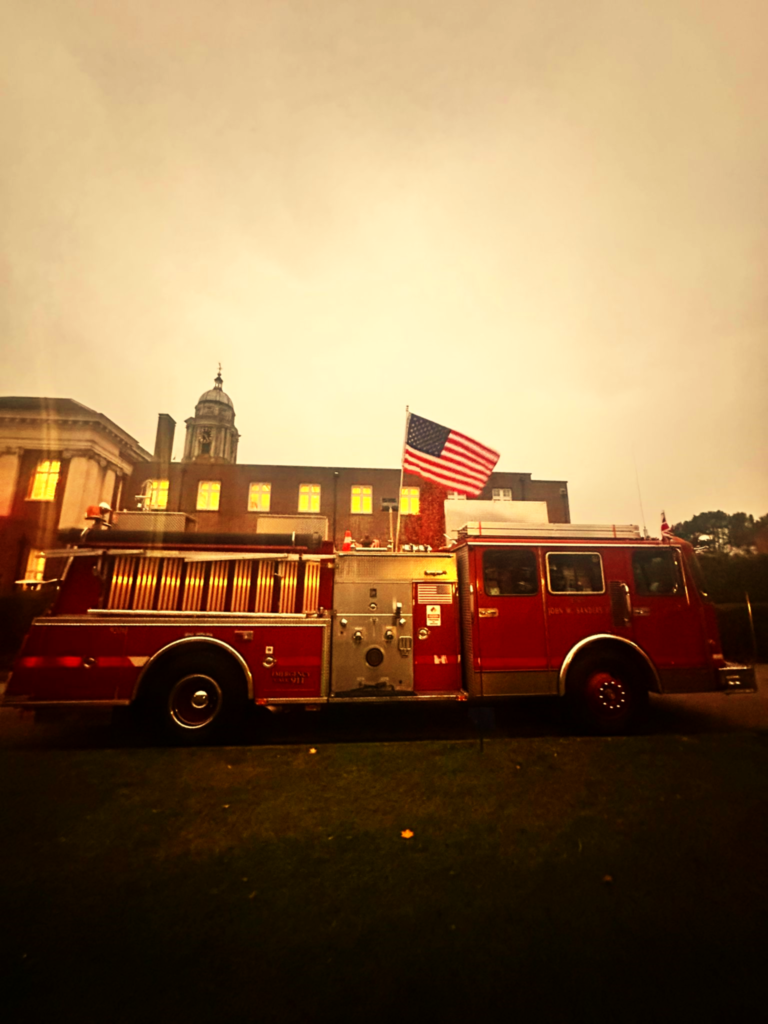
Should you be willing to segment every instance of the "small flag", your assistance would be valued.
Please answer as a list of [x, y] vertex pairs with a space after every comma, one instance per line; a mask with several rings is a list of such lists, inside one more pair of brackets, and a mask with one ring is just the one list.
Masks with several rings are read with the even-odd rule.
[[665, 513], [666, 512], [662, 511], [661, 516], [661, 529], [662, 537], [667, 535], [671, 533], [671, 530], [668, 524], [666, 518]]
[[403, 469], [448, 488], [470, 496], [479, 494], [499, 459], [499, 453], [460, 433], [413, 414], [409, 414], [406, 442], [403, 460]]

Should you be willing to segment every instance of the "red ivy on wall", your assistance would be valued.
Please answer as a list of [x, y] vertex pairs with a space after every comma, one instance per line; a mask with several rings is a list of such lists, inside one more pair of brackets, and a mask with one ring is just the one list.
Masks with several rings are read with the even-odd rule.
[[444, 502], [448, 493], [446, 489], [433, 482], [425, 480], [420, 483], [420, 511], [418, 515], [401, 516], [401, 543], [424, 545], [428, 545], [435, 549], [445, 546], [445, 523]]

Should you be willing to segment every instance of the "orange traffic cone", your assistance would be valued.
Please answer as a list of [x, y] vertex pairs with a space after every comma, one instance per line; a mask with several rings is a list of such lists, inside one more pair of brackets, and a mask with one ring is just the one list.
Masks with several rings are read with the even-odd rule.
[[352, 549], [352, 538], [351, 531], [347, 530], [345, 533], [342, 548], [343, 553]]

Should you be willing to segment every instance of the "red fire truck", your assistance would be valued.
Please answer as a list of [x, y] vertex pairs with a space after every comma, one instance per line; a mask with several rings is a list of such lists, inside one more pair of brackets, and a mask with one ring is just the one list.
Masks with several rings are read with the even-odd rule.
[[47, 554], [59, 561], [62, 583], [50, 613], [34, 621], [8, 684], [4, 705], [21, 708], [133, 705], [172, 736], [200, 741], [218, 733], [249, 705], [317, 707], [345, 701], [493, 701], [527, 695], [565, 696], [588, 727], [599, 732], [624, 732], [638, 723], [651, 691], [660, 694], [754, 689], [754, 669], [724, 662], [715, 618], [692, 547], [679, 539], [644, 540], [636, 528], [549, 524], [534, 526], [469, 523], [449, 550], [437, 552], [396, 552], [368, 549], [339, 553], [317, 535], [255, 536], [254, 541], [189, 533], [155, 536], [124, 531], [90, 531], [73, 546]]

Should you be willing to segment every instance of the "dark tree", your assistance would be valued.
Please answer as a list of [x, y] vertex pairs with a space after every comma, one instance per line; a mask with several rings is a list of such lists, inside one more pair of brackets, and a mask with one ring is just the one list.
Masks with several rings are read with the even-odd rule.
[[672, 529], [673, 534], [696, 544], [701, 536], [710, 536], [715, 538], [715, 547], [722, 548], [726, 544], [740, 548], [748, 547], [755, 543], [756, 534], [759, 530], [763, 520], [758, 520], [757, 529], [753, 516], [740, 511], [729, 515], [721, 510], [698, 513], [689, 520], [675, 525]]

